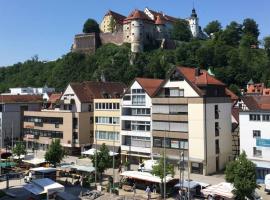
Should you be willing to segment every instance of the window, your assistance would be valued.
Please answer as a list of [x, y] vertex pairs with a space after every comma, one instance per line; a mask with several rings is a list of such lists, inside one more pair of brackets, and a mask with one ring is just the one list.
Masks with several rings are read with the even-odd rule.
[[215, 119], [219, 119], [219, 112], [218, 105], [215, 105]]
[[261, 131], [259, 130], [253, 130], [253, 138], [260, 138], [261, 136]]
[[135, 94], [144, 94], [144, 92], [145, 94], [144, 89], [132, 89], [132, 93]]
[[150, 115], [150, 108], [133, 108], [131, 111], [131, 115], [134, 116], [139, 116]]
[[98, 110], [119, 110], [120, 108], [120, 107], [119, 103], [95, 103], [95, 109]]
[[262, 115], [262, 120], [265, 121], [270, 121], [270, 115], [266, 114], [268, 115], [263, 114], [265, 115]]
[[219, 136], [219, 128], [220, 130], [219, 126], [219, 122], [215, 122], [215, 136]]
[[88, 106], [88, 111], [91, 112], [92, 110], [92, 105], [90, 103]]
[[0, 112], [2, 112], [3, 106], [1, 103], [0, 108]]
[[219, 144], [219, 140], [215, 140], [215, 150], [216, 154], [219, 154], [220, 152]]
[[124, 101], [130, 101], [131, 100], [131, 96], [129, 95], [125, 95], [123, 98]]
[[132, 98], [132, 104], [135, 105], [145, 105], [145, 95], [133, 95]]
[[95, 117], [95, 122], [98, 124], [119, 124], [120, 119], [118, 118], [120, 117], [109, 117], [97, 116], [99, 117]]
[[140, 121], [131, 121], [131, 130], [134, 131], [150, 131], [150, 122]]
[[[177, 149], [188, 149], [188, 142], [187, 140], [183, 140], [174, 138], [166, 138], [166, 148]], [[153, 140], [153, 147], [164, 148], [164, 138], [156, 137], [154, 137]]]
[[253, 156], [256, 157], [261, 157], [262, 155], [262, 150], [257, 148], [258, 147], [253, 147]]
[[250, 114], [249, 117], [250, 121], [260, 121], [261, 116], [258, 114]]
[[93, 117], [90, 117], [90, 124], [93, 124], [93, 119], [94, 121]]
[[78, 118], [73, 118], [73, 129], [77, 129], [78, 127]]
[[96, 138], [100, 140], [111, 140], [109, 141], [119, 140], [119, 132], [102, 131], [96, 131]]

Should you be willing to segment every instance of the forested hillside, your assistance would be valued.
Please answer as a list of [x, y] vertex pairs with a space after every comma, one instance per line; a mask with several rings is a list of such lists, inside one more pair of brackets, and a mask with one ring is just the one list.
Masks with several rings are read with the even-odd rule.
[[220, 23], [216, 21], [210, 22], [204, 30], [209, 35], [209, 39], [204, 41], [200, 40], [190, 39], [179, 42], [175, 50], [154, 49], [138, 54], [132, 64], [130, 61], [131, 55], [129, 45], [125, 44], [121, 46], [110, 44], [99, 47], [94, 55], [87, 55], [75, 53], [69, 53], [55, 61], [49, 62], [44, 62], [40, 61], [35, 57], [22, 63], [18, 63], [12, 66], [4, 67], [0, 68], [0, 92], [7, 91], [9, 87], [34, 86], [34, 87], [46, 85], [55, 87], [59, 90], [64, 89], [67, 84], [72, 81], [98, 80], [103, 74], [107, 81], [122, 81], [128, 84], [135, 77], [145, 77], [164, 78], [167, 72], [176, 65], [181, 65], [195, 67], [200, 67], [204, 69], [210, 69], [215, 75], [229, 86], [235, 90], [239, 87], [244, 87], [251, 77], [255, 82], [263, 82], [270, 87], [270, 38], [266, 37], [263, 41], [258, 41], [259, 31], [258, 26], [254, 20], [247, 19], [241, 24], [232, 22], [222, 30]]

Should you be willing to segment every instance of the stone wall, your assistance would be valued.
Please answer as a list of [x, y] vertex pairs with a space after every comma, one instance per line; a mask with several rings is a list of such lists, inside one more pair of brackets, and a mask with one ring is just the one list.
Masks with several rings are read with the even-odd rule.
[[100, 33], [100, 36], [101, 44], [113, 43], [114, 44], [119, 45], [123, 44], [123, 32], [115, 32], [113, 33]]
[[72, 50], [70, 51], [74, 52], [91, 53], [89, 54], [95, 53], [95, 51], [97, 47], [97, 38], [95, 33], [90, 33], [88, 34], [81, 34], [75, 35], [74, 42], [72, 46]]

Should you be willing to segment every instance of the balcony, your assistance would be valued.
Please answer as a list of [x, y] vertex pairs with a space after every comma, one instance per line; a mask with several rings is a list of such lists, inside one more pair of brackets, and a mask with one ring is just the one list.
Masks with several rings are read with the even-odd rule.
[[160, 114], [154, 113], [156, 114], [152, 114], [152, 120], [155, 121], [169, 121], [182, 122], [180, 121], [184, 122], [188, 121], [188, 115], [186, 114], [182, 115], [168, 114]]

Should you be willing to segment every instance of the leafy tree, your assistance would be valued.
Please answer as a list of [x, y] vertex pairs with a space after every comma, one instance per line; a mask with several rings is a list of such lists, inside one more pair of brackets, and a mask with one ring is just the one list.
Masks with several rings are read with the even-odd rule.
[[97, 172], [100, 176], [100, 181], [102, 181], [103, 174], [105, 170], [111, 167], [112, 167], [112, 158], [109, 154], [109, 150], [107, 146], [103, 143], [100, 148], [98, 153], [97, 151], [96, 154], [96, 155], [91, 156], [91, 161], [92, 159], [93, 166], [96, 166], [96, 170]]
[[231, 183], [233, 184], [235, 189], [234, 188], [233, 192], [238, 200], [244, 200], [247, 198], [246, 197], [251, 199], [252, 195], [252, 194], [258, 186], [256, 183], [256, 175], [255, 171], [256, 165], [247, 159], [246, 153], [244, 152], [240, 154], [240, 155], [236, 160], [231, 162], [227, 164], [225, 172], [225, 177], [226, 181]]
[[98, 33], [100, 32], [99, 25], [94, 19], [87, 19], [85, 23], [84, 24], [83, 29], [83, 33]]
[[18, 155], [19, 166], [21, 163], [21, 155], [25, 155], [27, 153], [26, 148], [23, 142], [17, 142], [15, 145], [15, 146], [12, 151], [12, 153], [16, 155], [17, 157]]
[[243, 25], [243, 33], [246, 34], [253, 36], [256, 40], [257, 40], [260, 33], [259, 30], [258, 25], [255, 20], [248, 18], [244, 20]]
[[[169, 174], [171, 174], [173, 177], [175, 173], [174, 171], [174, 167], [173, 164], [169, 164], [167, 161], [167, 158], [163, 155], [158, 161], [157, 165], [155, 165], [154, 164], [153, 169], [151, 173], [156, 176], [160, 177], [161, 181], [161, 185], [160, 186], [161, 190], [163, 190], [164, 178], [165, 177]], [[164, 158], [166, 160], [165, 175], [164, 172]], [[163, 194], [163, 191], [162, 192]]]
[[238, 45], [242, 35], [242, 25], [237, 23], [238, 22], [232, 21], [234, 22], [231, 22], [221, 34], [221, 35], [220, 39], [225, 42], [225, 44], [233, 46], [237, 46]]
[[222, 30], [222, 28], [221, 23], [217, 20], [213, 21], [212, 21], [204, 28], [204, 32], [206, 32], [208, 36], [211, 36], [211, 34], [216, 33]]
[[270, 58], [270, 36], [266, 36], [268, 37], [264, 37], [263, 41], [264, 47], [265, 50], [269, 58]]
[[55, 168], [57, 164], [59, 164], [64, 157], [65, 153], [63, 148], [62, 147], [60, 143], [60, 139], [56, 139], [52, 140], [52, 141], [49, 147], [49, 148], [45, 154], [45, 160], [50, 163], [51, 163]]
[[171, 30], [171, 35], [172, 39], [178, 40], [181, 41], [190, 41], [192, 37], [192, 33], [191, 32], [187, 21], [185, 20], [178, 19], [180, 20], [176, 20], [176, 21], [173, 25], [172, 32]]

